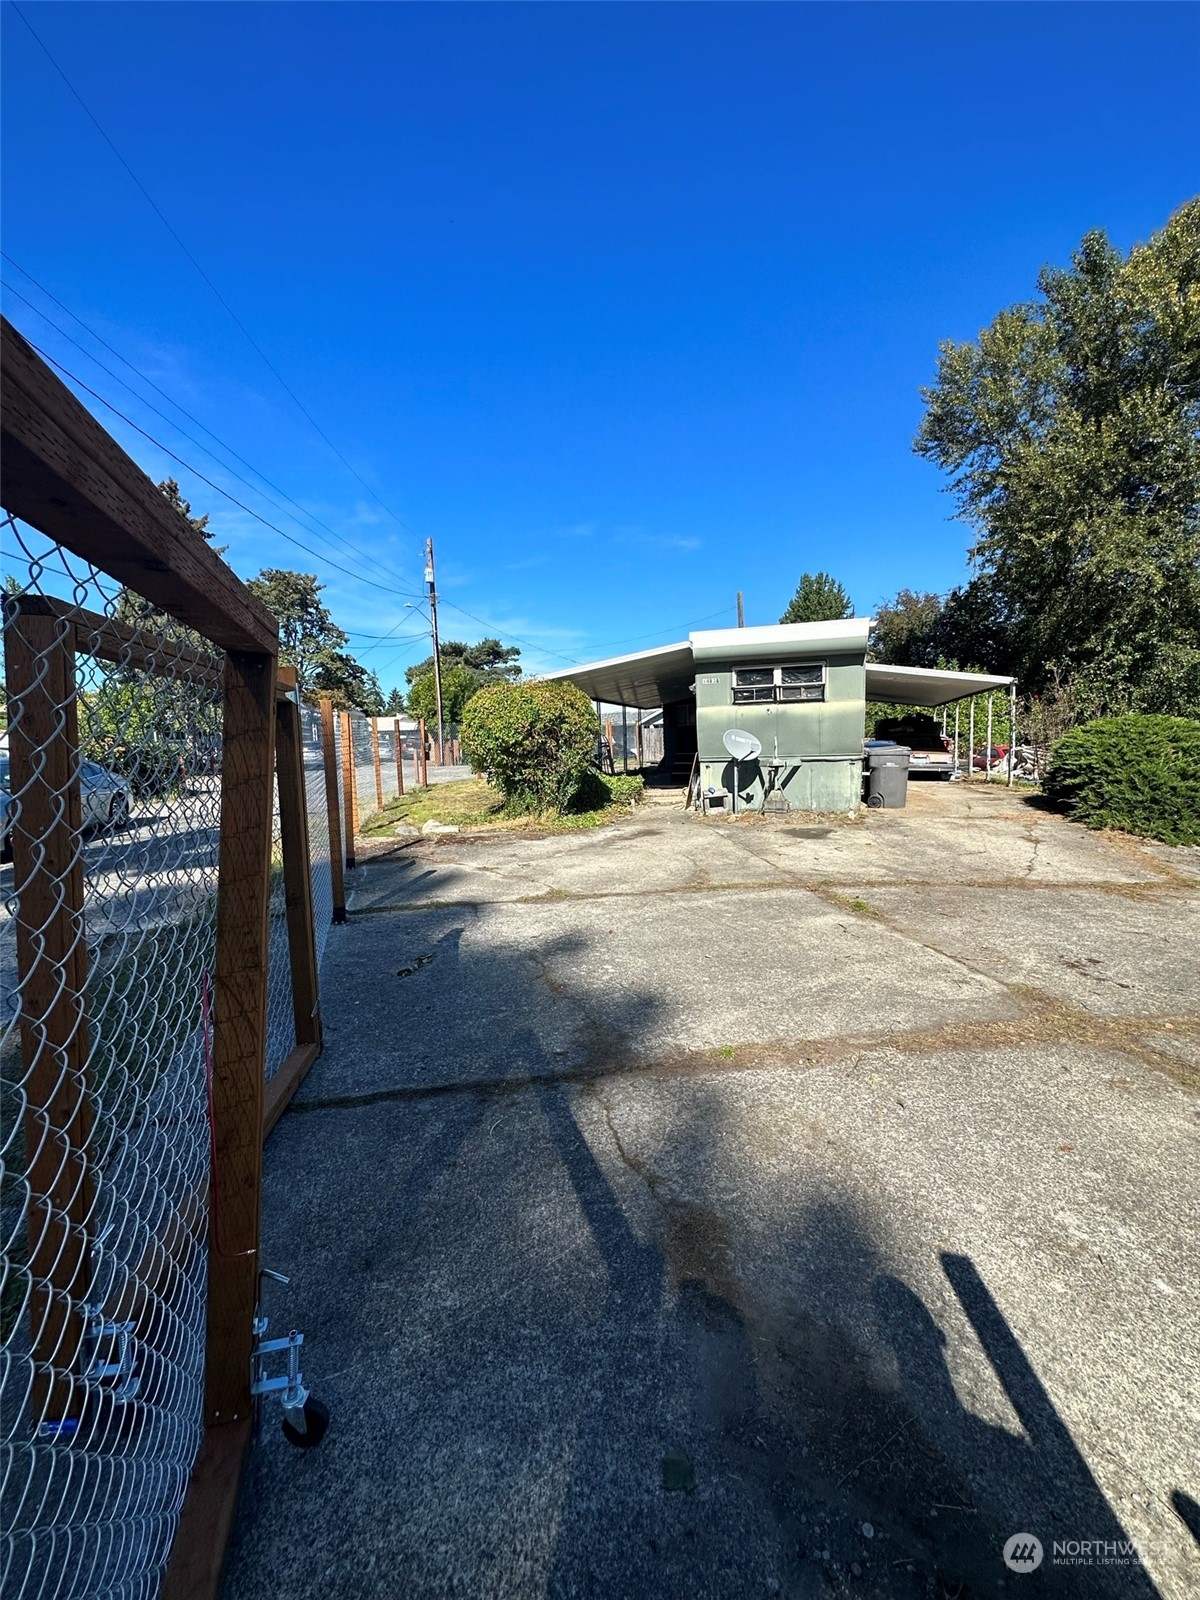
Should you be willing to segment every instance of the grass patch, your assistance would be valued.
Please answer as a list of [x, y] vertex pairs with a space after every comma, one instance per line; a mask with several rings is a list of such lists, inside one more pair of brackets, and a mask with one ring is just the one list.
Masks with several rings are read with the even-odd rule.
[[399, 824], [421, 828], [429, 820], [459, 827], [466, 831], [501, 831], [543, 834], [576, 831], [605, 825], [628, 813], [631, 805], [639, 800], [644, 783], [640, 777], [598, 776], [600, 788], [608, 795], [604, 802], [588, 809], [566, 814], [515, 812], [506, 807], [503, 796], [484, 779], [477, 776], [414, 790], [387, 804], [362, 825], [362, 836], [371, 840], [392, 837]]
[[831, 889], [824, 891], [826, 898], [840, 906], [858, 915], [879, 920], [880, 912], [861, 897], [848, 895]]

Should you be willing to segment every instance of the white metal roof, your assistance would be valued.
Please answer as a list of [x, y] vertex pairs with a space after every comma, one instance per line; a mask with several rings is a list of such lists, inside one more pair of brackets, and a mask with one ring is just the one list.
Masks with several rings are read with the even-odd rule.
[[[872, 619], [854, 618], [835, 621], [692, 632], [685, 641], [545, 674], [545, 678], [574, 681], [591, 699], [647, 709], [685, 698], [693, 683], [697, 661], [725, 659], [757, 659], [785, 654], [865, 649]], [[919, 706], [936, 707], [977, 693], [1010, 687], [1012, 677], [867, 663], [867, 699]]]
[[979, 693], [1001, 689], [1007, 691], [1014, 682], [1014, 677], [938, 669], [929, 669], [868, 662], [866, 666], [866, 687], [868, 700], [917, 706], [936, 707]]

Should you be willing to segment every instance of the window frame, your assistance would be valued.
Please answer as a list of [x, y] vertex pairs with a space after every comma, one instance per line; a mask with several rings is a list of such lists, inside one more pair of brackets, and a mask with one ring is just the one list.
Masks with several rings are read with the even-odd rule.
[[[808, 659], [777, 662], [770, 664], [758, 663], [732, 667], [730, 689], [732, 705], [811, 705], [825, 703], [828, 677], [828, 661]], [[820, 675], [806, 684], [785, 684], [782, 677], [783, 673], [798, 668], [816, 669]], [[738, 684], [739, 673], [760, 673], [771, 672], [771, 684]], [[815, 693], [806, 693], [811, 688]]]

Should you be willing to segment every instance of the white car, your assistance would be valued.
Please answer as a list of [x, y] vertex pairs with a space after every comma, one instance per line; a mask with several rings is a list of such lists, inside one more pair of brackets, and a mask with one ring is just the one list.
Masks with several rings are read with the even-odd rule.
[[[80, 793], [83, 828], [114, 830], [126, 827], [130, 821], [131, 791], [126, 780], [97, 763], [84, 761], [80, 763]], [[11, 823], [14, 806], [10, 788], [10, 759], [7, 752], [0, 750], [0, 860], [8, 860], [11, 855]]]

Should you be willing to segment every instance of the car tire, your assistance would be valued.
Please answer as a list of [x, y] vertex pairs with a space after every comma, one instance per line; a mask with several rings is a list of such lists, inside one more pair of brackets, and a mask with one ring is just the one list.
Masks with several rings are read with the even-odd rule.
[[110, 803], [108, 818], [108, 826], [115, 830], [126, 829], [130, 824], [130, 814], [128, 798], [123, 794], [115, 794]]

